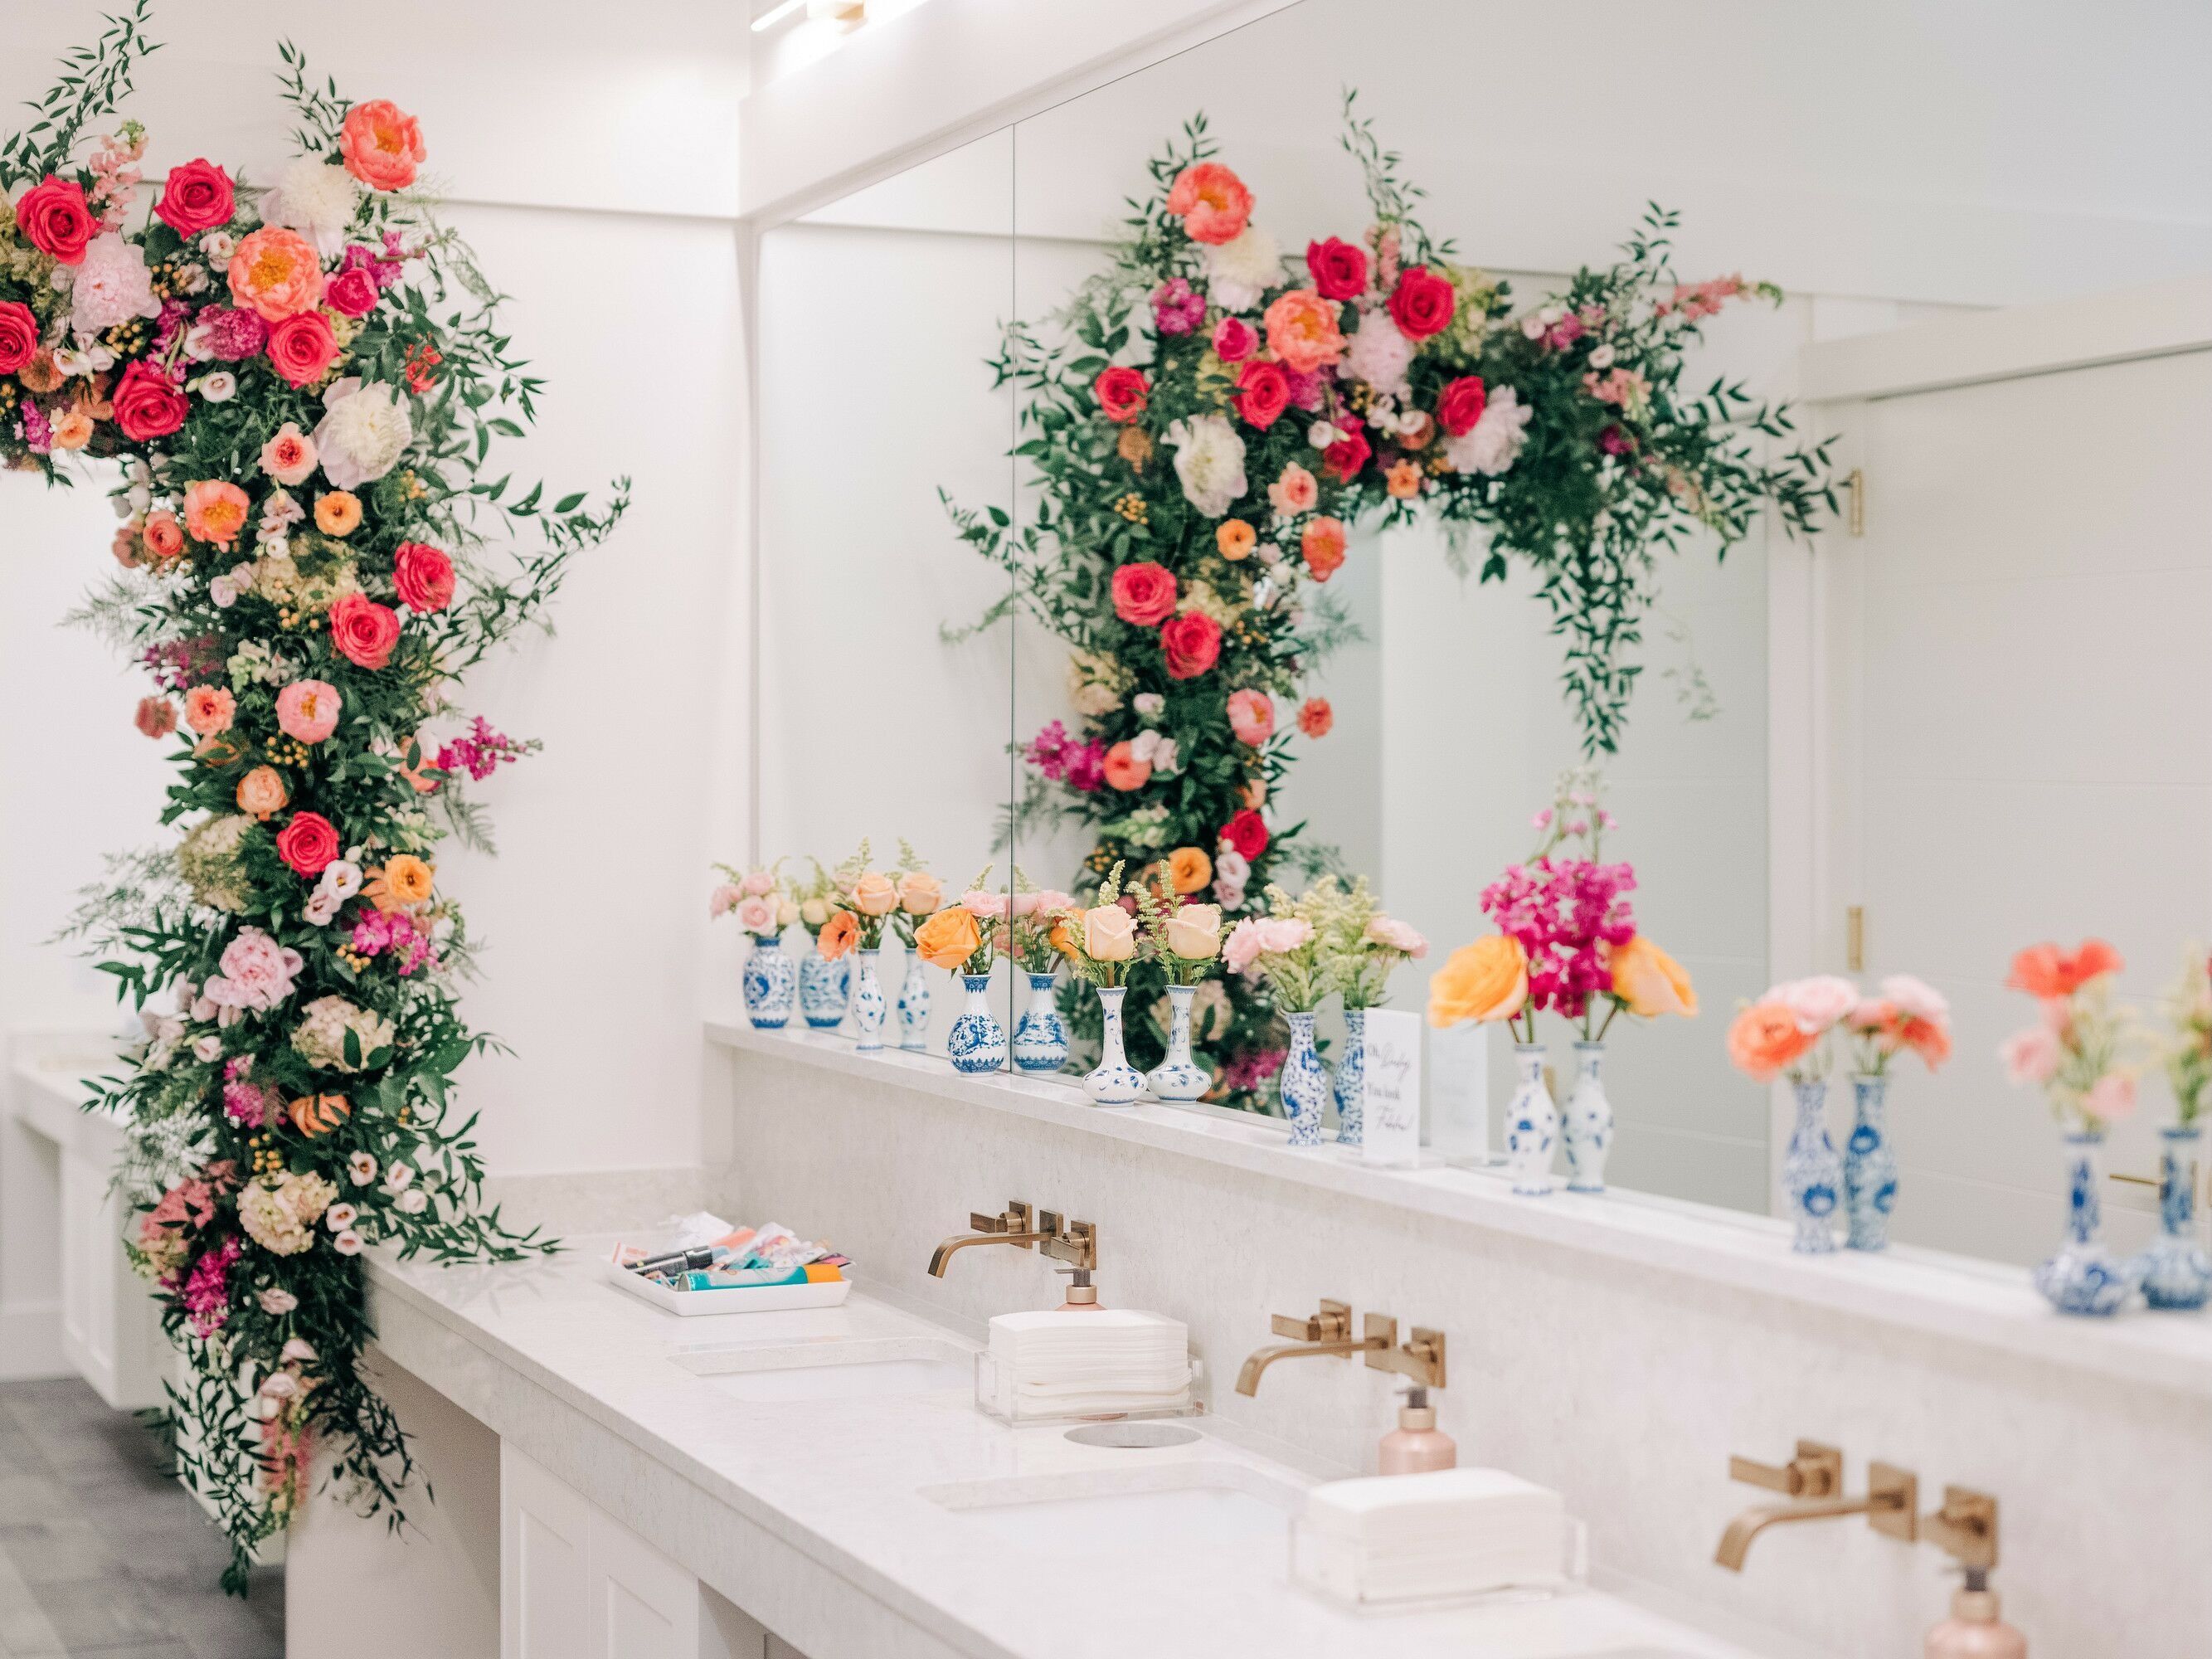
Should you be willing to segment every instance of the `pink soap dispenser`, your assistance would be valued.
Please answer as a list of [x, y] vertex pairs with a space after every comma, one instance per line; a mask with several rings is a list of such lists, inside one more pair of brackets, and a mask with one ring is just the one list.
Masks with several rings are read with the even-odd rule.
[[1971, 1566], [1966, 1569], [1965, 1586], [1954, 1594], [1951, 1617], [1929, 1630], [1925, 1641], [1924, 1659], [2027, 1659], [2027, 1645], [2023, 1633], [2001, 1619], [1998, 1595], [1988, 1587], [1988, 1569]]
[[1428, 1389], [1419, 1385], [1407, 1389], [1399, 1412], [1398, 1426], [1381, 1439], [1378, 1453], [1378, 1473], [1383, 1475], [1417, 1474], [1456, 1467], [1456, 1443], [1437, 1427], [1437, 1412], [1429, 1401]]
[[1073, 1267], [1054, 1270], [1071, 1278], [1062, 1303], [1054, 1311], [1066, 1312], [1102, 1311], [1096, 1288], [1092, 1283], [1092, 1269]]

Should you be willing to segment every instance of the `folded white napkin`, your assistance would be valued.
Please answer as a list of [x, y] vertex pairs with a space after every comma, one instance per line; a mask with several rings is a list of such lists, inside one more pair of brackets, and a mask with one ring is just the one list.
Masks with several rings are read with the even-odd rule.
[[1085, 1414], [1177, 1408], [1188, 1403], [1189, 1380], [1188, 1332], [1182, 1322], [1147, 1312], [1121, 1310], [1092, 1310], [1079, 1311], [1044, 1311], [999, 1316], [990, 1322], [990, 1346], [996, 1378], [996, 1405], [1003, 1415]]
[[1308, 1494], [1305, 1522], [1312, 1548], [1302, 1553], [1302, 1565], [1317, 1583], [1350, 1600], [1397, 1600], [1479, 1593], [1510, 1587], [1553, 1587], [1564, 1582], [1565, 1513], [1560, 1495], [1501, 1470], [1456, 1468], [1414, 1474], [1353, 1479], [1314, 1487]]

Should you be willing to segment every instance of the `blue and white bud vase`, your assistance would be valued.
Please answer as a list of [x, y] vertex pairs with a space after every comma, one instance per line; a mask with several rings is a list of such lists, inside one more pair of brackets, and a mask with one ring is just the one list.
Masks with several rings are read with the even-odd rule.
[[1191, 1053], [1192, 1030], [1191, 1008], [1196, 986], [1172, 984], [1167, 988], [1171, 1012], [1167, 1053], [1162, 1064], [1149, 1073], [1146, 1079], [1154, 1095], [1162, 1101], [1185, 1103], [1200, 1099], [1212, 1085], [1212, 1076], [1195, 1064]]
[[[966, 994], [966, 1006], [948, 1032], [947, 1054], [957, 1071], [968, 1074], [988, 1073], [1004, 1069], [1009, 1049], [1005, 1030], [991, 1011], [988, 1000], [989, 975], [964, 974], [960, 977]], [[902, 1018], [907, 999], [901, 997]], [[919, 957], [913, 958], [919, 969]]]
[[1578, 1063], [1577, 1077], [1564, 1115], [1564, 1132], [1569, 1172], [1568, 1189], [1576, 1193], [1601, 1193], [1606, 1189], [1605, 1168], [1614, 1134], [1614, 1114], [1606, 1091], [1602, 1073], [1606, 1047], [1601, 1042], [1589, 1040], [1574, 1043]]
[[1887, 1247], [1889, 1222], [1896, 1195], [1898, 1162], [1887, 1136], [1885, 1119], [1887, 1077], [1871, 1073], [1854, 1076], [1855, 1121], [1847, 1140], [1844, 1163], [1844, 1187], [1847, 1222], [1847, 1244], [1851, 1249], [1865, 1251], [1882, 1250]]
[[1360, 1146], [1364, 1139], [1364, 1009], [1346, 1007], [1343, 1011], [1346, 1035], [1344, 1053], [1334, 1070], [1332, 1091], [1338, 1117], [1337, 1144]]
[[1323, 1104], [1328, 1091], [1328, 1076], [1315, 1044], [1316, 1016], [1310, 1012], [1286, 1013], [1291, 1042], [1279, 1074], [1279, 1087], [1282, 1110], [1291, 1126], [1288, 1146], [1294, 1149], [1318, 1148], [1322, 1143], [1321, 1133]]
[[750, 1022], [756, 1029], [777, 1030], [787, 1025], [794, 1006], [797, 977], [792, 963], [782, 950], [780, 934], [755, 935], [743, 975], [742, 988], [744, 1006]]
[[1119, 1106], [1134, 1103], [1142, 1095], [1145, 1081], [1143, 1075], [1127, 1063], [1124, 1042], [1122, 1004], [1127, 988], [1121, 986], [1097, 987], [1103, 1018], [1103, 1048], [1100, 1064], [1085, 1078], [1084, 1087], [1091, 1102], [1101, 1106]]
[[1561, 1120], [1545, 1074], [1547, 1049], [1540, 1043], [1516, 1043], [1516, 1088], [1506, 1110], [1505, 1158], [1514, 1193], [1532, 1196], [1549, 1195], [1553, 1190], [1553, 1164]]
[[2203, 1306], [2212, 1295], [2212, 1260], [2199, 1239], [2195, 1219], [2195, 1191], [2200, 1131], [2194, 1126], [2171, 1125], [2162, 1129], [2160, 1194], [2161, 1233], [2138, 1260], [2145, 1299], [2153, 1309], [2189, 1311]]
[[921, 1053], [927, 1050], [931, 1008], [931, 993], [926, 976], [924, 964], [917, 949], [909, 947], [906, 953], [906, 966], [896, 1008], [900, 1033], [899, 1048]]
[[878, 975], [878, 951], [861, 948], [854, 952], [860, 966], [853, 993], [852, 1012], [856, 1033], [855, 1048], [860, 1052], [875, 1052], [883, 1049], [882, 1034], [888, 1007]]
[[1012, 1054], [1015, 1066], [1025, 1073], [1045, 1073], [1059, 1072], [1067, 1058], [1069, 1045], [1066, 1029], [1056, 1005], [1056, 975], [1054, 972], [1029, 972], [1029, 1001], [1012, 1036]]
[[2060, 1312], [2102, 1317], [2113, 1314], [2130, 1299], [2140, 1283], [2138, 1262], [2115, 1256], [2101, 1237], [2101, 1133], [2075, 1132], [2064, 1136], [2069, 1189], [2067, 1233], [2057, 1252], [2033, 1270], [2033, 1286]]
[[1792, 1249], [1800, 1253], [1816, 1254], [1833, 1253], [1838, 1248], [1832, 1221], [1839, 1203], [1843, 1170], [1824, 1118], [1827, 1084], [1823, 1079], [1797, 1081], [1794, 1085], [1797, 1114], [1784, 1163], [1784, 1188], [1796, 1229]]
[[816, 951], [801, 959], [799, 975], [799, 1005], [806, 1024], [813, 1029], [832, 1030], [844, 1021], [851, 991], [851, 963], [846, 957], [832, 962]]

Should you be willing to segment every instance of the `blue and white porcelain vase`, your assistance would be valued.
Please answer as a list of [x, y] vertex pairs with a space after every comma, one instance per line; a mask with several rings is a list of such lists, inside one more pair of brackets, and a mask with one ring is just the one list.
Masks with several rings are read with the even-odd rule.
[[[989, 975], [963, 974], [961, 977], [967, 998], [964, 1010], [955, 1020], [948, 1034], [947, 1054], [957, 1071], [968, 1074], [988, 1073], [1004, 1069], [1009, 1049], [1004, 1029], [990, 1009], [988, 997]], [[900, 999], [902, 1021], [906, 998]], [[919, 957], [911, 958], [919, 969]]]
[[799, 973], [799, 1006], [808, 1027], [822, 1030], [834, 1029], [843, 1022], [847, 1011], [851, 991], [851, 963], [846, 957], [830, 961], [816, 950], [801, 959]]
[[2033, 1285], [2059, 1311], [2076, 1315], [2108, 1317], [2131, 1298], [2140, 1281], [2138, 1263], [2116, 1256], [2103, 1240], [2101, 1210], [2101, 1133], [2075, 1132], [2065, 1135], [2069, 1194], [2067, 1234], [2057, 1253], [2033, 1269]]
[[882, 1031], [889, 1008], [878, 975], [878, 950], [860, 949], [854, 952], [859, 966], [852, 997], [852, 1012], [855, 1030], [855, 1048], [861, 1052], [875, 1052], [883, 1049]]
[[1605, 1168], [1614, 1134], [1614, 1115], [1604, 1086], [1603, 1071], [1606, 1047], [1601, 1042], [1585, 1040], [1574, 1043], [1578, 1066], [1577, 1079], [1564, 1115], [1564, 1133], [1569, 1172], [1569, 1191], [1601, 1194], [1605, 1189]]
[[1013, 1064], [1024, 1073], [1042, 1073], [1059, 1072], [1067, 1058], [1069, 1045], [1066, 1026], [1056, 1006], [1056, 975], [1053, 972], [1030, 972], [1027, 975], [1030, 994], [1026, 1007], [1017, 1025], [1011, 1042]]
[[2195, 1194], [2200, 1131], [2194, 1126], [2172, 1125], [2162, 1129], [2160, 1192], [2160, 1233], [2138, 1260], [2142, 1287], [2148, 1305], [2160, 1310], [2190, 1310], [2203, 1307], [2212, 1295], [2212, 1260], [2200, 1241], [2196, 1224]]
[[1346, 1035], [1344, 1052], [1334, 1071], [1333, 1096], [1338, 1116], [1337, 1143], [1357, 1147], [1364, 1143], [1365, 1009], [1347, 1007], [1343, 1010]]
[[1316, 1016], [1310, 1012], [1286, 1013], [1291, 1041], [1279, 1074], [1279, 1087], [1282, 1111], [1291, 1125], [1288, 1146], [1294, 1149], [1316, 1148], [1323, 1145], [1321, 1132], [1323, 1105], [1328, 1092], [1328, 1077], [1315, 1043]]
[[1546, 1076], [1547, 1048], [1540, 1043], [1516, 1043], [1516, 1088], [1506, 1109], [1505, 1157], [1514, 1193], [1532, 1196], [1549, 1195], [1553, 1190], [1552, 1167], [1559, 1138], [1560, 1118]]
[[1122, 1004], [1127, 988], [1120, 986], [1097, 987], [1103, 1018], [1103, 1046], [1100, 1064], [1084, 1079], [1085, 1092], [1093, 1103], [1104, 1107], [1133, 1104], [1142, 1096], [1145, 1082], [1143, 1075], [1127, 1063], [1124, 1042]]
[[1830, 1254], [1838, 1249], [1832, 1222], [1839, 1203], [1844, 1170], [1826, 1123], [1826, 1080], [1810, 1079], [1795, 1082], [1796, 1116], [1784, 1163], [1784, 1188], [1796, 1229], [1792, 1249], [1800, 1253]]
[[780, 934], [754, 934], [742, 981], [743, 1000], [750, 1021], [756, 1029], [775, 1030], [783, 1028], [791, 1018], [795, 1000], [797, 976], [790, 959], [783, 952]]
[[1166, 1102], [1188, 1103], [1200, 1099], [1212, 1085], [1212, 1076], [1195, 1064], [1192, 1055], [1192, 1005], [1196, 986], [1172, 984], [1166, 988], [1170, 1005], [1170, 1026], [1166, 1055], [1162, 1064], [1147, 1075], [1147, 1082], [1156, 1097]]
[[898, 1048], [908, 1052], [927, 1051], [931, 1008], [931, 994], [922, 959], [917, 949], [909, 946], [905, 954], [905, 969], [896, 1007], [900, 1036]]
[[1855, 1119], [1846, 1143], [1844, 1164], [1844, 1185], [1849, 1248], [1874, 1252], [1887, 1248], [1889, 1221], [1896, 1194], [1898, 1163], [1886, 1130], [1886, 1076], [1863, 1073], [1853, 1078]]

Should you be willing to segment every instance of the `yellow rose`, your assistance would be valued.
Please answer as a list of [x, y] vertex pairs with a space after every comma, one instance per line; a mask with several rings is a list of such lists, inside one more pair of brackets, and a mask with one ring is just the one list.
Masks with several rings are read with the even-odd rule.
[[1428, 1017], [1431, 1025], [1441, 1029], [1470, 1021], [1488, 1022], [1509, 1018], [1519, 1012], [1528, 992], [1526, 954], [1518, 941], [1507, 934], [1488, 936], [1454, 952], [1431, 981]]
[[1213, 872], [1211, 858], [1203, 848], [1194, 846], [1176, 848], [1167, 860], [1170, 878], [1176, 894], [1185, 895], [1200, 891], [1212, 882]]
[[981, 945], [981, 932], [975, 915], [962, 905], [939, 909], [915, 930], [916, 948], [924, 960], [935, 967], [957, 972]]
[[779, 929], [787, 928], [799, 920], [799, 905], [787, 896], [778, 899], [777, 922]]
[[1133, 921], [1127, 911], [1117, 904], [1096, 907], [1084, 913], [1084, 951], [1091, 959], [1101, 962], [1125, 962], [1134, 958], [1136, 945]]
[[885, 915], [898, 905], [898, 890], [890, 878], [880, 872], [868, 872], [860, 875], [851, 890], [854, 906], [862, 914], [872, 916]]
[[1166, 948], [1176, 956], [1190, 960], [1209, 960], [1218, 955], [1221, 938], [1221, 913], [1218, 905], [1184, 905], [1170, 915], [1164, 929]]
[[826, 899], [813, 897], [804, 901], [799, 907], [799, 919], [811, 928], [819, 930], [828, 921], [830, 915], [830, 908]]
[[941, 884], [932, 873], [916, 871], [907, 873], [899, 879], [896, 889], [900, 907], [911, 915], [927, 916], [939, 911], [944, 902]]
[[1649, 1018], [1667, 1015], [1693, 1017], [1698, 1013], [1698, 1000], [1689, 975], [1669, 955], [1642, 934], [1612, 950], [1609, 960], [1614, 994], [1633, 1015]]

